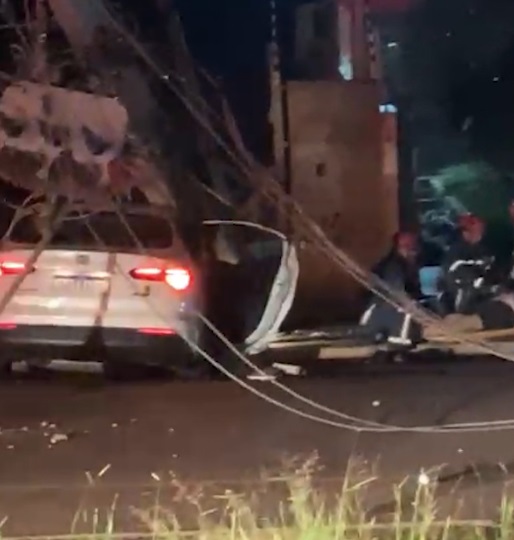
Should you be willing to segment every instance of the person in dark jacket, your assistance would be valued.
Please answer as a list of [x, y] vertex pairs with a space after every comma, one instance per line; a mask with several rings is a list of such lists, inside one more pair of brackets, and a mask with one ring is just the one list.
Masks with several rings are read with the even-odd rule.
[[[394, 290], [405, 293], [415, 300], [421, 300], [422, 294], [419, 279], [419, 270], [417, 262], [417, 239], [415, 235], [405, 232], [401, 232], [394, 235], [392, 250], [378, 263], [373, 272], [389, 285]], [[374, 296], [361, 318], [360, 325], [376, 337], [400, 348], [410, 348], [421, 340], [421, 327], [413, 320], [411, 315], [392, 305], [384, 299]]]
[[501, 259], [498, 265], [499, 282], [498, 293], [484, 302], [482, 302], [477, 311], [485, 330], [490, 330], [512, 328], [514, 325], [514, 255], [513, 251], [514, 245], [514, 200], [510, 200], [508, 211], [512, 227], [510, 237], [506, 239], [504, 253], [501, 254]]
[[484, 243], [485, 224], [479, 217], [469, 214], [460, 217], [459, 224], [461, 235], [459, 240], [450, 247], [442, 261], [441, 270], [441, 277], [439, 283], [439, 306], [443, 314], [451, 313], [470, 314], [475, 313], [478, 305], [486, 298], [490, 296], [493, 285], [492, 277], [494, 259]]

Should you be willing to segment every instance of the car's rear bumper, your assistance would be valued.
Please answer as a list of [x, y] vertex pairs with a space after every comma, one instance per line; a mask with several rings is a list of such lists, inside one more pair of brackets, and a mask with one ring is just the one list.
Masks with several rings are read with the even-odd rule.
[[0, 353], [3, 360], [15, 361], [35, 358], [43, 360], [55, 359], [103, 361], [107, 355], [150, 364], [172, 363], [191, 353], [191, 349], [183, 339], [177, 334], [157, 329], [141, 329], [60, 326], [0, 325]]

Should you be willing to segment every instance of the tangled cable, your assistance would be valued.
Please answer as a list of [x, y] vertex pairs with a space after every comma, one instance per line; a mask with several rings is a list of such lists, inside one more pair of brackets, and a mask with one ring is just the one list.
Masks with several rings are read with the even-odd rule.
[[[288, 218], [293, 219], [298, 231], [317, 246], [319, 250], [360, 283], [391, 304], [411, 314], [415, 320], [424, 325], [430, 324], [457, 341], [474, 346], [483, 351], [513, 362], [514, 356], [506, 355], [484, 342], [447, 331], [442, 320], [417, 305], [404, 295], [392, 289], [380, 279], [364, 269], [329, 240], [318, 225], [305, 215], [298, 203], [284, 193], [280, 186], [264, 168], [259, 166], [248, 156], [234, 148], [217, 133], [190, 101], [168, 78], [161, 75], [159, 68], [130, 34], [109, 14], [113, 24], [135, 49], [138, 53], [175, 93], [198, 123], [208, 132], [252, 185], [271, 201]], [[419, 426], [407, 427], [390, 425], [352, 416], [325, 406], [298, 393], [278, 381], [271, 381], [274, 386], [313, 408], [341, 419], [337, 421], [306, 412], [291, 406], [260, 391], [229, 370], [198, 345], [182, 335], [191, 348], [222, 373], [253, 394], [286, 411], [301, 417], [334, 427], [362, 432], [406, 432], [429, 433], [455, 433], [514, 429], [514, 419], [485, 422], [477, 422], [436, 426]], [[263, 371], [238, 351], [236, 347], [210, 322], [200, 313], [196, 313], [205, 326], [248, 366], [258, 372]], [[4, 310], [26, 275], [20, 275], [0, 302], [0, 314]], [[35, 249], [29, 263], [33, 264], [52, 236], [49, 232]], [[141, 243], [130, 225], [116, 206], [116, 210], [127, 230], [141, 248]], [[94, 232], [97, 241], [102, 239]], [[134, 286], [127, 276], [124, 277]], [[146, 254], [146, 250], [142, 249], [142, 254]], [[164, 315], [157, 314], [165, 320]]]
[[[249, 181], [283, 212], [295, 218], [295, 224], [306, 232], [305, 236], [315, 242], [319, 250], [360, 283], [390, 304], [411, 314], [413, 318], [424, 326], [430, 324], [443, 334], [458, 342], [473, 346], [479, 350], [509, 361], [514, 361], [514, 356], [506, 354], [482, 341], [448, 331], [442, 320], [431, 313], [418, 306], [404, 295], [393, 290], [384, 282], [361, 267], [349, 256], [331, 243], [319, 226], [310, 220], [296, 202], [281, 191], [279, 186], [264, 168], [256, 166], [248, 156], [241, 158], [231, 146], [214, 130], [210, 124], [181, 91], [160, 69], [135, 38], [106, 10], [113, 26], [143, 60], [175, 94], [199, 125], [210, 134], [220, 147], [231, 159]], [[440, 426], [421, 426], [422, 430], [433, 432], [492, 430], [512, 429], [514, 423], [513, 419], [488, 422], [481, 422]], [[332, 414], [340, 415], [357, 422], [366, 424], [368, 428], [345, 424], [337, 423], [338, 427], [361, 430], [366, 429], [377, 431], [415, 430], [417, 428], [402, 428], [395, 426], [388, 426], [349, 416], [339, 411], [331, 411]], [[233, 380], [238, 380], [204, 351], [198, 351], [196, 344], [189, 344], [208, 361]], [[333, 424], [335, 423], [316, 417], [319, 422]], [[246, 388], [252, 388], [244, 381], [238, 381]], [[316, 403], [327, 412], [328, 408]]]
[[[474, 347], [479, 351], [514, 363], [514, 354], [508, 354], [482, 340], [458, 333], [449, 330], [442, 319], [417, 304], [403, 293], [395, 290], [377, 276], [363, 268], [342, 250], [334, 245], [316, 223], [308, 217], [298, 203], [283, 191], [279, 184], [264, 167], [258, 165], [240, 146], [240, 138], [232, 137], [233, 141], [237, 139], [239, 143], [236, 149], [220, 135], [202, 113], [167, 75], [163, 73], [159, 66], [146, 52], [144, 48], [131, 33], [107, 10], [106, 11], [112, 25], [142, 59], [177, 97], [194, 119], [214, 140], [257, 191], [262, 193], [287, 219], [293, 221], [297, 232], [302, 232], [303, 236], [317, 247], [316, 248], [346, 273], [352, 276], [356, 281], [382, 299], [397, 308], [411, 315], [413, 319], [425, 327], [430, 326], [440, 332], [440, 334], [462, 344]], [[205, 103], [203, 108], [208, 107]]]
[[[392, 433], [406, 432], [424, 434], [431, 434], [502, 431], [514, 429], [514, 419], [492, 421], [448, 424], [440, 426], [433, 425], [423, 426], [400, 426], [381, 423], [350, 415], [326, 406], [302, 395], [278, 381], [269, 381], [272, 385], [297, 400], [313, 408], [341, 419], [336, 421], [303, 411], [271, 396], [257, 389], [229, 369], [185, 335], [180, 335], [188, 344], [190, 348], [227, 377], [255, 395], [269, 403], [295, 415], [329, 426], [359, 432]], [[234, 354], [245, 364], [253, 370], [262, 374], [263, 370], [239, 351], [221, 331], [199, 311], [194, 313], [213, 334]], [[132, 227], [117, 204], [113, 202], [113, 208], [125, 228], [134, 241], [141, 255], [148, 256], [147, 251]], [[88, 227], [98, 243], [104, 250], [107, 245], [89, 222]], [[165, 323], [167, 318], [155, 308], [150, 299], [146, 298], [151, 310]], [[119, 272], [134, 289], [134, 284], [124, 272]]]

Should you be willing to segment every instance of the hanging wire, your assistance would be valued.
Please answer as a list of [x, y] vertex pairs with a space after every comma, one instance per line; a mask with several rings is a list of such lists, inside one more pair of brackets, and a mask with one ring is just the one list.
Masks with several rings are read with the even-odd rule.
[[[305, 229], [307, 237], [315, 241], [321, 241], [320, 250], [361, 283], [390, 303], [412, 314], [415, 319], [425, 323], [437, 324], [444, 334], [464, 343], [470, 344], [497, 356], [513, 361], [513, 357], [505, 355], [486, 344], [447, 331], [444, 327], [442, 321], [416, 308], [414, 304], [390, 288], [380, 280], [363, 269], [344, 253], [332, 244], [317, 225], [307, 218], [295, 201], [283, 194], [267, 174], [258, 177], [265, 183], [263, 191], [269, 199], [281, 208], [285, 206], [287, 211], [292, 212], [297, 222]], [[255, 395], [293, 414], [330, 426], [357, 431], [384, 432], [398, 431], [407, 432], [446, 433], [506, 430], [514, 428], [514, 419], [489, 422], [480, 422], [461, 424], [449, 424], [445, 426], [426, 426], [408, 427], [392, 426], [356, 417], [326, 407], [295, 392], [278, 382], [273, 383], [282, 390], [286, 389], [294, 397], [314, 407], [354, 423], [338, 422], [307, 413], [288, 405], [257, 390], [241, 378], [234, 374], [197, 345], [189, 340], [190, 347], [212, 365], [227, 376]], [[210, 133], [220, 146], [231, 158], [245, 176], [252, 180], [253, 175], [252, 164], [237, 155], [230, 145], [215, 132], [210, 124], [206, 125], [202, 118], [188, 100], [179, 90], [178, 95], [196, 120]], [[28, 269], [32, 266], [51, 240], [56, 229], [52, 228], [35, 248], [27, 264]], [[0, 302], [0, 314], [2, 313], [29, 272], [19, 275]], [[245, 359], [245, 363], [257, 371], [263, 371], [241, 354], [223, 335], [219, 333], [241, 357]], [[61, 208], [53, 224], [57, 226], [65, 213]], [[139, 240], [132, 229], [132, 236], [140, 244]], [[126, 220], [122, 219], [126, 226], [130, 227]], [[163, 79], [169, 86], [169, 79]], [[135, 42], [136, 50], [140, 44]], [[203, 318], [204, 325], [208, 319]], [[115, 26], [119, 27], [118, 23], [114, 22]], [[122, 34], [126, 32], [122, 27]], [[175, 87], [171, 88], [177, 92]]]
[[452, 331], [442, 319], [418, 305], [404, 294], [395, 290], [377, 276], [361, 267], [347, 254], [332, 243], [318, 225], [306, 215], [304, 211], [292, 197], [285, 194], [278, 184], [266, 170], [261, 167], [256, 169], [257, 165], [247, 155], [239, 156], [231, 145], [219, 135], [196, 107], [167, 76], [163, 75], [158, 64], [150, 57], [135, 37], [106, 10], [111, 23], [124, 39], [132, 46], [135, 51], [174, 93], [201, 127], [209, 133], [219, 146], [254, 186], [257, 189], [290, 218], [294, 219], [294, 223], [302, 232], [306, 238], [311, 240], [321, 252], [358, 282], [379, 297], [396, 308], [409, 314], [423, 326], [430, 326], [441, 334], [459, 343], [471, 346], [480, 351], [514, 363], [514, 355], [510, 355], [479, 339]]
[[[514, 429], [514, 419], [485, 422], [475, 422], [437, 426], [396, 426], [372, 421], [347, 414], [325, 406], [294, 391], [288, 387], [276, 381], [270, 381], [272, 385], [314, 408], [333, 415], [347, 422], [335, 421], [302, 411], [268, 395], [256, 389], [247, 382], [225, 367], [197, 344], [184, 335], [182, 337], [195, 352], [226, 376], [247, 390], [268, 402], [288, 412], [313, 421], [334, 427], [360, 432], [409, 432], [430, 434], [502, 431]], [[238, 351], [236, 347], [206, 318], [196, 310], [194, 313], [223, 343], [247, 365], [257, 372], [263, 374], [263, 370]], [[148, 256], [148, 252], [145, 248], [118, 205], [114, 204], [113, 208], [125, 228], [135, 243], [141, 255]], [[89, 222], [88, 227], [101, 247], [106, 250], [106, 244]], [[166, 318], [158, 311], [148, 298], [145, 298], [149, 306], [162, 321], [167, 324]], [[134, 284], [124, 272], [119, 272], [134, 289]]]

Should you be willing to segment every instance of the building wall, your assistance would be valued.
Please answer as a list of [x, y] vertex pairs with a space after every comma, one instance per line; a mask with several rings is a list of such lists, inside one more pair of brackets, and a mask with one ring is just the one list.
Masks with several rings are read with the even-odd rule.
[[388, 19], [398, 22], [402, 6], [407, 10], [410, 0], [328, 0], [312, 0], [297, 6], [294, 21], [295, 32], [294, 47], [295, 79], [310, 80], [336, 80], [340, 79], [365, 81], [384, 79], [382, 53], [380, 46], [380, 31], [375, 21]]
[[[377, 85], [372, 83], [317, 81], [315, 82], [287, 82], [290, 141], [290, 159], [292, 182], [292, 194], [309, 216], [321, 225], [329, 238], [367, 268], [371, 268], [388, 249], [391, 236], [397, 229], [397, 184], [391, 172], [391, 155], [386, 159], [387, 143], [390, 151], [391, 129], [385, 129], [384, 118], [379, 112], [379, 94]], [[300, 251], [301, 275], [294, 313], [296, 318], [309, 322], [336, 314], [352, 317], [361, 310], [359, 301], [361, 289], [353, 279], [346, 276], [311, 245], [304, 244]]]
[[300, 5], [296, 8], [295, 25], [295, 39], [294, 48], [295, 78], [306, 80], [330, 79], [335, 80], [340, 79], [339, 66], [340, 60], [338, 19], [337, 4], [332, 0], [324, 0], [322, 1], [314, 1]]

